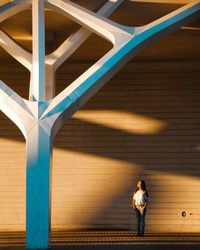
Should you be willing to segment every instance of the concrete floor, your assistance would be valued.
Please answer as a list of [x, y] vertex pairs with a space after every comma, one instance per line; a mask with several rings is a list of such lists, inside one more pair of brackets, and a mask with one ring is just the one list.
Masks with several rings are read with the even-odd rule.
[[[128, 250], [132, 249], [137, 250], [141, 250], [146, 249], [153, 250], [188, 250], [190, 249], [195, 250], [200, 249], [200, 234], [147, 234], [143, 237], [137, 237], [135, 233], [130, 231], [95, 231], [73, 232], [61, 232], [52, 232], [51, 237], [51, 241], [49, 249], [52, 250], [64, 249], [69, 250], [116, 250]], [[12, 232], [14, 233], [0, 233], [0, 249], [5, 250], [25, 250], [25, 233]]]

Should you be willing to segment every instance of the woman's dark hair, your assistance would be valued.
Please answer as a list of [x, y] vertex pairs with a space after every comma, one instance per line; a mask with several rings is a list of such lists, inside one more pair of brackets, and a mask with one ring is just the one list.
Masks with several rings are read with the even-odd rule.
[[[144, 180], [139, 180], [138, 183], [140, 181], [141, 183], [141, 189], [146, 192], [147, 197], [148, 197], [148, 193], [146, 187], [145, 181]], [[136, 192], [140, 189], [137, 187], [136, 190]]]

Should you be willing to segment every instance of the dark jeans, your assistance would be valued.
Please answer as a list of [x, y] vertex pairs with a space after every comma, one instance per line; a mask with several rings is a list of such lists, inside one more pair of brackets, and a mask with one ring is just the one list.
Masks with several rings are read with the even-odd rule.
[[142, 210], [137, 208], [136, 209], [136, 214], [137, 226], [137, 230], [138, 234], [142, 235], [144, 234], [145, 226], [145, 221], [146, 211], [146, 207], [142, 213]]

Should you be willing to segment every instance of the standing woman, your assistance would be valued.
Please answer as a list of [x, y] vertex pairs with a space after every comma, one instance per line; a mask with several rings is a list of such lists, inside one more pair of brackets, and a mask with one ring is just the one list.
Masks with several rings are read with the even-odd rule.
[[148, 199], [148, 192], [147, 192], [145, 183], [143, 180], [139, 180], [137, 184], [137, 187], [135, 193], [134, 191], [133, 200], [133, 207], [136, 212], [137, 226], [137, 234], [138, 236], [142, 236], [144, 235], [145, 225], [145, 220], [146, 210]]

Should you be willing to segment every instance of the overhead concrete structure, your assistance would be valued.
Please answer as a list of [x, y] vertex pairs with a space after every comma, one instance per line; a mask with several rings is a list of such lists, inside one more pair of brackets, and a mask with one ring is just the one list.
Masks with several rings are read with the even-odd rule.
[[[185, 24], [190, 22], [199, 16], [200, 10], [200, 1], [194, 1], [163, 17], [146, 25], [139, 27], [127, 27], [116, 23], [104, 17], [109, 15], [113, 11], [124, 1], [120, 0], [110, 0], [96, 13], [90, 11], [68, 0], [17, 0], [7, 2], [0, 7], [0, 21], [3, 21], [15, 14], [28, 8], [32, 5], [32, 11], [33, 49], [32, 54], [26, 51], [16, 43], [3, 31], [0, 32], [0, 44], [6, 51], [30, 71], [30, 87], [29, 100], [24, 99], [11, 89], [3, 82], [0, 83], [1, 88], [0, 97], [1, 109], [18, 127], [26, 138], [27, 154], [26, 203], [26, 244], [28, 249], [44, 249], [48, 248], [48, 244], [50, 224], [50, 198], [51, 160], [52, 142], [59, 128], [86, 102], [127, 62], [142, 50], [160, 38], [178, 29]], [[62, 92], [55, 96], [55, 88], [54, 75], [56, 70], [89, 36], [93, 32], [97, 34], [113, 44], [113, 48], [69, 86], [65, 88]], [[45, 55], [45, 34], [44, 11], [45, 5], [52, 9], [73, 20], [83, 26], [80, 30], [66, 40], [53, 52], [49, 55]]]

